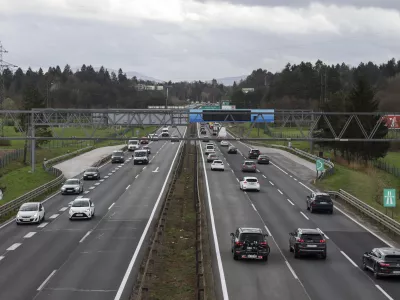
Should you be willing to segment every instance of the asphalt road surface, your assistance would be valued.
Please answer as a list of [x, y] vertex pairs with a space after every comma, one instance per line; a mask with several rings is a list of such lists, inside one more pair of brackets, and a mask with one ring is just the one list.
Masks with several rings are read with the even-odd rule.
[[151, 144], [151, 162], [146, 166], [134, 165], [130, 159], [131, 153], [126, 153], [127, 161], [123, 164], [106, 164], [100, 169], [102, 178], [100, 181], [85, 181], [84, 192], [81, 196], [90, 198], [95, 204], [96, 216], [91, 220], [82, 220], [70, 221], [68, 217], [68, 203], [77, 197], [57, 195], [45, 202], [46, 221], [40, 225], [30, 225], [18, 226], [13, 223], [0, 228], [0, 271], [0, 299], [15, 300], [35, 299], [40, 300], [94, 299], [99, 300], [128, 299], [134, 283], [144, 250], [141, 246], [148, 237], [149, 219], [152, 219], [162, 197], [172, 165], [176, 163], [178, 150], [181, 144], [168, 141], [158, 141]]
[[[277, 160], [268, 165], [257, 165], [257, 173], [242, 173], [240, 168], [249, 150], [248, 146], [240, 142], [232, 142], [241, 152], [237, 154], [227, 154], [228, 147], [220, 147], [217, 153], [225, 164], [225, 172], [210, 171], [209, 163], [205, 163], [209, 192], [208, 209], [212, 208], [212, 220], [215, 224], [214, 243], [214, 271], [219, 275], [220, 299], [305, 299], [328, 300], [341, 299], [345, 300], [362, 299], [379, 300], [400, 299], [400, 283], [398, 279], [389, 279], [375, 280], [370, 273], [361, 270], [361, 258], [363, 253], [375, 247], [387, 246], [385, 243], [336, 209], [333, 215], [312, 213], [306, 210], [306, 196], [311, 193], [311, 188], [293, 173]], [[230, 232], [241, 226], [258, 227], [273, 235], [269, 239], [271, 253], [268, 262], [252, 261], [234, 261], [230, 249]], [[328, 250], [328, 260], [321, 260], [317, 258], [306, 258], [294, 259], [293, 254], [289, 252], [289, 233], [298, 228], [318, 228], [327, 236]], [[238, 180], [247, 175], [257, 177], [261, 185], [261, 192], [240, 192]]]

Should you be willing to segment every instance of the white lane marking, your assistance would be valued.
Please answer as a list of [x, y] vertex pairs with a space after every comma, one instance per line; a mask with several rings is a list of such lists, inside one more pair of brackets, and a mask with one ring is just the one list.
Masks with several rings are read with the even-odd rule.
[[259, 173], [261, 172], [257, 169], [255, 170]]
[[291, 175], [288, 176], [291, 178], [293, 178], [293, 176]]
[[[178, 150], [175, 155], [163, 185], [160, 193], [157, 199], [152, 211], [145, 228], [136, 248], [131, 260], [125, 273], [114, 300], [120, 300], [122, 296], [124, 290], [133, 268], [140, 250], [142, 246], [148, 231], [152, 222], [160, 201], [163, 195], [166, 186], [173, 168], [181, 146], [183, 141], [181, 141], [178, 146]], [[185, 128], [184, 136], [185, 135], [187, 128]]]
[[145, 168], [144, 166], [142, 170], [145, 170], [146, 169], [146, 165]]
[[130, 186], [129, 184], [126, 188], [126, 191]]
[[4, 256], [0, 256], [0, 261], [4, 259], [5, 257]]
[[303, 216], [305, 218], [308, 220], [310, 219], [302, 212], [300, 212]]
[[59, 211], [63, 212], [67, 210], [69, 208], [67, 207], [62, 207]]
[[112, 203], [108, 209], [109, 210], [115, 205], [115, 201], [114, 203]]
[[54, 270], [44, 281], [39, 287], [37, 290], [37, 291], [41, 291], [46, 284], [56, 272], [56, 270]]
[[49, 224], [48, 222], [45, 222], [37, 226], [39, 228], [43, 228]]
[[267, 177], [265, 175], [261, 175], [265, 178]]
[[283, 195], [283, 192], [279, 189], [277, 189], [279, 193]]
[[101, 179], [98, 181], [103, 182], [104, 182], [105, 179]]
[[301, 182], [298, 183], [300, 184], [310, 191], [312, 192], [314, 191]]
[[231, 168], [231, 172], [234, 173], [234, 172]]
[[22, 246], [22, 243], [21, 243], [16, 243], [10, 246], [10, 247], [5, 250], [10, 251], [16, 250], [21, 244]]
[[82, 238], [79, 242], [80, 243], [82, 243], [86, 238], [87, 237], [91, 234], [92, 231], [91, 230], [87, 232]]
[[[230, 165], [227, 161], [227, 165], [230, 166]], [[226, 158], [225, 159], [226, 161]]]
[[329, 238], [321, 229], [317, 228], [316, 228], [320, 233], [324, 235], [326, 239], [330, 239]]
[[36, 232], [31, 232], [27, 233], [24, 237], [25, 238], [30, 238], [36, 234]]
[[135, 176], [135, 178], [136, 180], [139, 176], [139, 174]]
[[58, 217], [60, 215], [58, 214], [53, 214], [53, 215], [48, 218], [50, 219], [54, 219]]
[[117, 171], [113, 170], [112, 173], [115, 173]]
[[111, 176], [112, 174], [113, 173], [108, 173], [108, 176]]
[[236, 179], [239, 183], [239, 179], [237, 178]]
[[287, 199], [288, 202], [293, 206], [294, 206], [294, 203], [289, 199]]
[[257, 211], [256, 206], [255, 208], [254, 204], [251, 204], [254, 210]]
[[109, 176], [104, 176], [105, 179], [109, 178]]
[[208, 177], [207, 173], [206, 166], [204, 159], [204, 154], [202, 148], [200, 144], [201, 157], [202, 157], [203, 168], [206, 186], [208, 204], [209, 212], [210, 219], [215, 251], [220, 278], [222, 292], [223, 300], [229, 300], [228, 292], [225, 277], [224, 271], [222, 263], [221, 254], [219, 248], [219, 243], [217, 235], [212, 203], [210, 189], [208, 181]]
[[93, 185], [97, 186], [101, 184], [100, 183], [96, 183]]
[[358, 268], [357, 264], [345, 253], [342, 251], [340, 251], [343, 256], [355, 267]]
[[298, 278], [295, 272], [291, 266], [288, 261], [285, 260], [285, 262], [290, 271], [296, 280], [298, 280]]
[[281, 168], [275, 164], [271, 162], [271, 164], [277, 168], [284, 173], [284, 174], [289, 175], [288, 173]]
[[394, 300], [385, 290], [378, 285], [375, 285], [378, 290], [390, 300]]
[[297, 178], [292, 178], [296, 181], [298, 181]]
[[155, 173], [158, 172], [159, 168], [158, 166], [154, 171], [151, 172]]
[[271, 237], [272, 235], [269, 229], [265, 224], [264, 226], [269, 236]]
[[84, 191], [84, 194], [87, 194], [91, 191]]
[[88, 188], [91, 189], [91, 190], [96, 188], [94, 187], [96, 186], [93, 186]]
[[273, 184], [270, 180], [269, 183], [273, 186], [274, 186], [274, 182]]

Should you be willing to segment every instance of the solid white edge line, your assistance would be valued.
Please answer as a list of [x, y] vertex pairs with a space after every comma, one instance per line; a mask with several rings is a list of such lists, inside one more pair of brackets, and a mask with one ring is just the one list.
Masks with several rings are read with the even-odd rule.
[[91, 234], [92, 231], [91, 230], [87, 232], [82, 238], [79, 242], [80, 243], [82, 243], [86, 238], [87, 237]]
[[310, 191], [313, 192], [315, 192], [313, 190], [301, 182], [298, 183], [300, 184]]
[[239, 182], [239, 180], [240, 179], [236, 178], [237, 182]]
[[299, 213], [302, 214], [304, 218], [306, 218], [308, 220], [310, 219], [302, 212]]
[[279, 193], [283, 195], [283, 192], [279, 189], [277, 189]]
[[347, 254], [340, 250], [341, 253], [354, 267], [358, 268], [357, 264], [350, 258]]
[[273, 184], [270, 180], [269, 183], [273, 186], [274, 186], [274, 182]]
[[126, 188], [126, 191], [130, 186], [129, 184]]
[[288, 268], [296, 280], [298, 280], [298, 277], [295, 272], [291, 266], [288, 261], [285, 260], [285, 262]]
[[136, 180], [139, 176], [139, 174], [135, 176], [135, 178]]
[[257, 211], [256, 206], [255, 208], [254, 204], [251, 204], [254, 210]]
[[115, 202], [111, 204], [108, 209], [109, 211], [115, 204]]
[[36, 232], [30, 232], [26, 234], [23, 238], [30, 238], [36, 234]]
[[6, 257], [4, 256], [0, 256], [0, 261], [4, 259]]
[[[163, 185], [160, 193], [157, 199], [150, 216], [142, 235], [137, 245], [134, 253], [126, 271], [119, 287], [116, 295], [114, 300], [120, 300], [134, 265], [142, 246], [144, 241], [153, 219], [166, 186], [174, 165], [174, 164], [179, 152], [177, 151], [171, 165]], [[179, 150], [181, 146], [183, 141], [179, 142], [178, 150]], [[184, 135], [186, 134], [187, 126], [184, 131]]]
[[22, 243], [14, 243], [14, 244], [10, 246], [10, 247], [5, 250], [9, 251], [13, 251], [17, 249], [18, 247], [22, 245]]
[[294, 203], [289, 199], [286, 200], [290, 203], [290, 204], [294, 206]]
[[269, 229], [265, 224], [264, 226], [269, 236], [272, 237], [272, 235]]
[[378, 285], [375, 285], [378, 290], [383, 294], [390, 300], [394, 300], [385, 290]]
[[56, 270], [53, 270], [52, 272], [44, 281], [39, 287], [37, 290], [37, 291], [41, 291], [46, 284], [56, 272]]
[[223, 300], [229, 300], [228, 292], [225, 277], [221, 256], [219, 248], [219, 243], [217, 235], [215, 222], [213, 210], [210, 190], [207, 173], [206, 166], [204, 159], [204, 154], [201, 145], [199, 145], [201, 153], [204, 174], [206, 186], [207, 196], [207, 201], [208, 203], [210, 220], [215, 249], [215, 253], [217, 261], [217, 266], [219, 271]]

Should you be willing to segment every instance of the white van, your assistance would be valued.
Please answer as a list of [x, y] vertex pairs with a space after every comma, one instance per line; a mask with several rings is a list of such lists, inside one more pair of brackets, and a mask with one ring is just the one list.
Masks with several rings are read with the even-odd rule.
[[213, 153], [215, 153], [215, 150], [214, 145], [207, 144], [206, 146], [205, 153], [207, 155]]
[[164, 127], [163, 129], [162, 127], [162, 133], [169, 133], [169, 128], [168, 127]]
[[128, 143], [128, 151], [134, 151], [138, 149], [139, 149], [140, 145], [140, 144], [139, 140], [129, 140]]

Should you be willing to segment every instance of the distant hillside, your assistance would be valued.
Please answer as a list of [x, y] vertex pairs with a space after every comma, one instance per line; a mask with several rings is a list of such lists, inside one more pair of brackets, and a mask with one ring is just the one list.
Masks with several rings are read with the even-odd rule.
[[[145, 75], [138, 72], [132, 71], [127, 71], [123, 70], [124, 74], [125, 72], [128, 78], [130, 78], [135, 77], [140, 80], [151, 81], [158, 82], [160, 83], [165, 81], [161, 80], [151, 77]], [[106, 68], [111, 74], [111, 72], [115, 72], [117, 75], [119, 71], [111, 68], [103, 67]], [[73, 71], [80, 70], [81, 67], [71, 67], [71, 68]], [[100, 68], [101, 67], [93, 67], [96, 72], [98, 72]]]
[[[235, 81], [237, 84], [241, 81], [239, 80], [244, 80], [246, 79], [248, 75], [241, 75], [243, 76], [227, 77], [216, 79], [218, 83], [222, 84], [226, 86], [232, 86]], [[212, 82], [210, 81], [212, 80], [208, 81], [206, 82]]]

